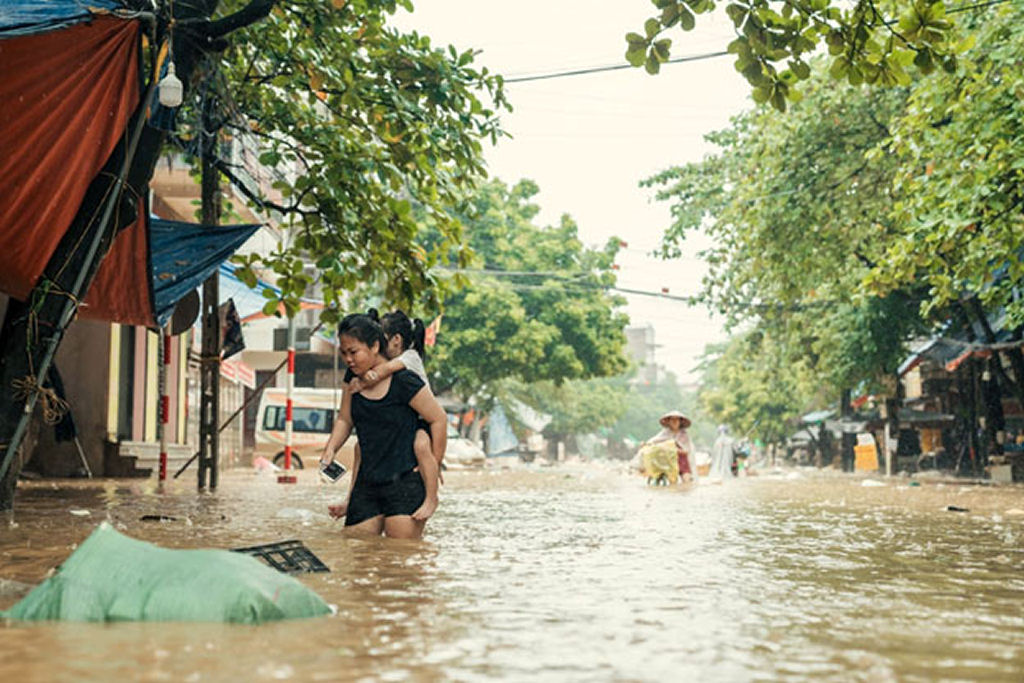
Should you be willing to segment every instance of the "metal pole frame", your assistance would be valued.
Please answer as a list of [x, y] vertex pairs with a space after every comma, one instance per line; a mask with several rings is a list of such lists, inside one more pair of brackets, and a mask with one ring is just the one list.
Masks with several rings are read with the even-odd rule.
[[284, 473], [278, 476], [278, 484], [293, 484], [297, 482], [297, 478], [291, 471], [293, 428], [293, 404], [295, 361], [295, 339], [296, 333], [294, 316], [288, 316], [288, 338], [286, 392], [286, 409], [284, 459]]

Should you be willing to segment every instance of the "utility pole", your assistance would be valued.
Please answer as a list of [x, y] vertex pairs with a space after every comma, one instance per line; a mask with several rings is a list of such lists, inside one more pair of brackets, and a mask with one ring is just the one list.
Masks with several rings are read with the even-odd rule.
[[853, 414], [852, 401], [852, 391], [849, 389], [843, 389], [841, 394], [840, 403], [840, 410], [841, 418], [840, 422], [843, 426], [841, 441], [841, 469], [845, 472], [853, 472], [855, 469], [855, 454], [854, 447], [856, 443], [856, 434], [848, 431]]
[[[202, 312], [201, 391], [200, 420], [200, 453], [198, 471], [198, 489], [205, 489], [208, 476], [210, 489], [216, 489], [218, 482], [219, 456], [219, 432], [218, 428], [219, 408], [220, 356], [221, 348], [219, 310], [219, 274], [217, 269], [203, 284]], [[217, 131], [219, 127], [215, 120], [213, 89], [208, 89], [202, 105], [201, 158], [201, 220], [204, 226], [219, 225], [220, 201], [219, 173], [215, 166], [215, 155], [217, 151]]]

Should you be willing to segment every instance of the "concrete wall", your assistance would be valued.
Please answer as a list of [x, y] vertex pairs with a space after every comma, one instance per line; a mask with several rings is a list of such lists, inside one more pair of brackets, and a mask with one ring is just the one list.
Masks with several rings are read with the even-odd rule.
[[[98, 476], [103, 474], [103, 447], [107, 434], [109, 348], [111, 327], [110, 323], [78, 320], [69, 327], [56, 355], [56, 365], [63, 379], [68, 401], [88, 464], [93, 474]], [[46, 476], [77, 476], [85, 471], [75, 441], [56, 443], [53, 426], [40, 423], [39, 436], [29, 469], [37, 471]]]

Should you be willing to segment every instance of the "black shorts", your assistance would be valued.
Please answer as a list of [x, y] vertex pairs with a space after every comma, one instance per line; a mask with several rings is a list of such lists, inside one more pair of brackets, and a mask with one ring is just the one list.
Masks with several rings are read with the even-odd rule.
[[345, 526], [352, 526], [380, 515], [386, 517], [411, 514], [425, 502], [426, 492], [422, 476], [418, 470], [411, 470], [397, 477], [394, 481], [382, 484], [368, 484], [360, 482], [352, 490], [346, 515]]

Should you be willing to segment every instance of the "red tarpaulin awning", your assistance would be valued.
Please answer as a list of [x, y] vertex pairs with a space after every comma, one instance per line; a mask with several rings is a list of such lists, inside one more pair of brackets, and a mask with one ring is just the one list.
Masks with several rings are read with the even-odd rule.
[[96, 17], [92, 22], [37, 34], [0, 39], [0, 196], [0, 290], [18, 299], [26, 299], [78, 210], [87, 189], [126, 130], [127, 119], [139, 101], [138, 22], [112, 17]]

